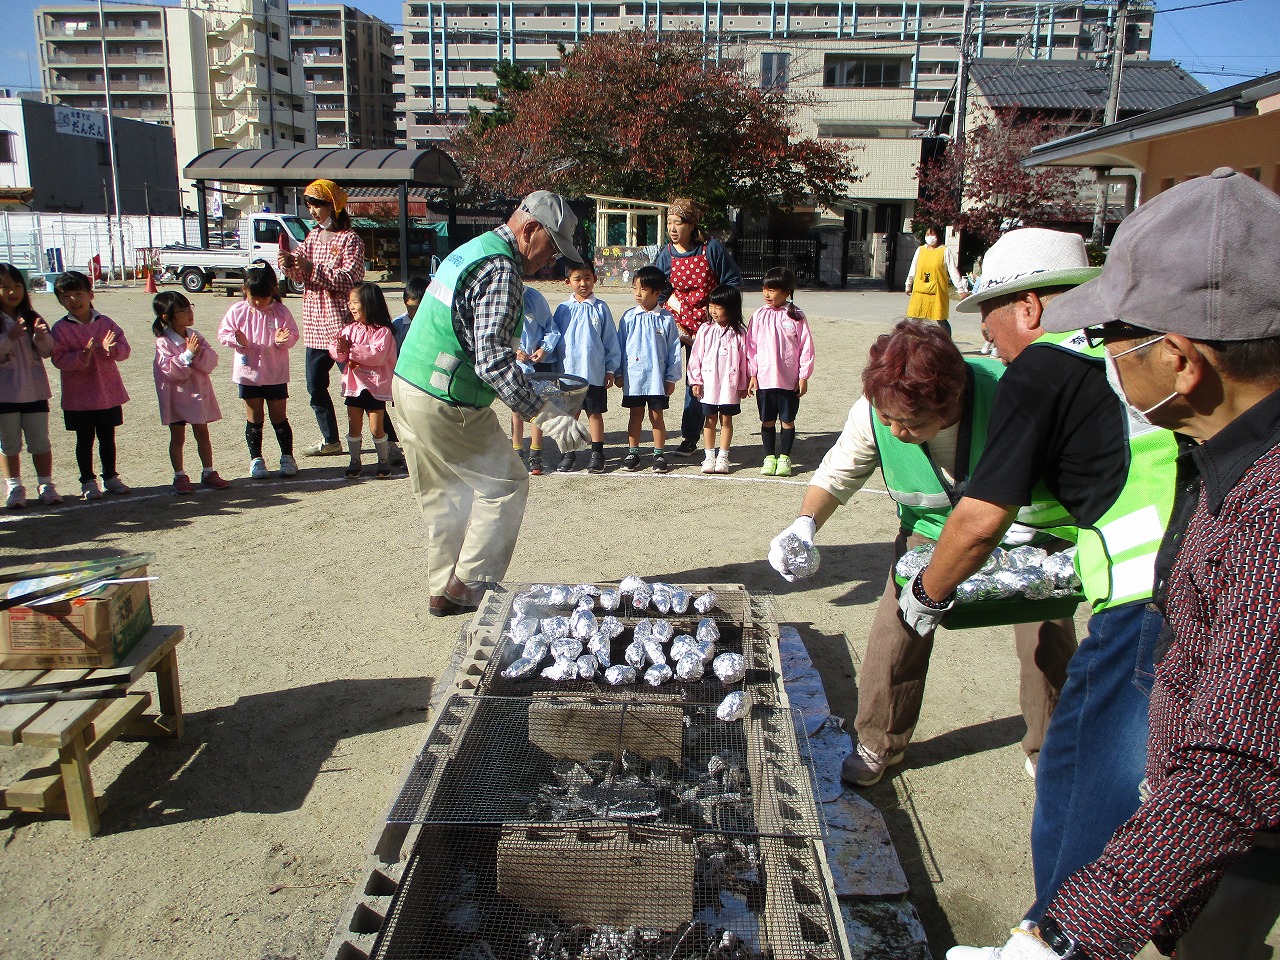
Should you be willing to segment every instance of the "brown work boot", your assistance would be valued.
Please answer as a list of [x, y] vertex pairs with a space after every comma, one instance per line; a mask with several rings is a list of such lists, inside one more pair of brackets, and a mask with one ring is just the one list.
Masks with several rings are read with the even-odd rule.
[[868, 787], [880, 782], [888, 766], [899, 764], [904, 760], [904, 752], [880, 755], [875, 753], [858, 742], [854, 752], [843, 761], [841, 777], [843, 781], [857, 787]]
[[489, 588], [489, 584], [484, 584], [474, 587], [469, 586], [455, 576], [451, 576], [443, 592], [444, 598], [461, 608], [475, 609]]

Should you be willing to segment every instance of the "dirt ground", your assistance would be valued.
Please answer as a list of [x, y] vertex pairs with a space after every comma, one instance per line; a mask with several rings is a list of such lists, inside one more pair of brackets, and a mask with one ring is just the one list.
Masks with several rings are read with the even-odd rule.
[[[249, 481], [240, 403], [230, 382], [228, 350], [214, 376], [225, 419], [213, 426], [216, 466], [235, 483], [229, 491], [172, 496], [166, 431], [159, 423], [151, 371], [153, 350], [148, 299], [140, 290], [102, 291], [95, 304], [123, 326], [135, 351], [121, 369], [132, 397], [119, 435], [120, 471], [135, 493], [90, 504], [78, 499], [71, 437], [53, 414], [55, 471], [67, 504], [0, 516], [0, 551], [5, 566], [134, 551], [154, 552], [156, 622], [183, 624], [187, 638], [179, 649], [187, 723], [182, 741], [114, 744], [94, 765], [95, 784], [107, 802], [101, 836], [77, 841], [65, 821], [0, 816], [0, 954], [12, 960], [169, 957], [274, 960], [319, 956], [365, 863], [366, 848], [424, 731], [424, 707], [464, 621], [427, 617], [422, 526], [403, 471], [388, 481], [342, 479], [345, 458], [308, 459], [294, 480]], [[801, 293], [817, 344], [817, 370], [798, 417], [797, 472], [789, 481], [759, 477], [759, 424], [751, 404], [738, 421], [731, 475], [704, 478], [691, 458], [669, 476], [617, 472], [625, 418], [616, 406], [607, 416], [611, 473], [536, 477], [509, 580], [571, 582], [641, 576], [675, 582], [730, 581], [777, 595], [782, 618], [797, 625], [826, 684], [833, 709], [852, 719], [861, 651], [888, 565], [896, 519], [878, 477], [821, 532], [822, 569], [812, 580], [788, 586], [763, 562], [769, 539], [793, 518], [810, 474], [843, 425], [870, 342], [899, 316], [907, 298], [887, 293]], [[1006, 629], [940, 633], [924, 715], [904, 768], [865, 794], [886, 816], [936, 956], [955, 942], [1001, 942], [1032, 897], [1028, 834], [1034, 787], [1022, 771], [1015, 653]], [[299, 448], [318, 437], [305, 395], [300, 347], [294, 358], [290, 410]], [[207, 293], [195, 299], [197, 327], [210, 336], [232, 300]], [[980, 345], [973, 320], [958, 321], [956, 340], [968, 352]], [[12, 776], [29, 755], [0, 749], [0, 776]], [[626, 290], [601, 290], [618, 317], [631, 302]], [[39, 294], [35, 304], [51, 320], [59, 316], [52, 296]], [[188, 443], [188, 470], [198, 477], [194, 444]], [[565, 287], [544, 285], [554, 305]]]

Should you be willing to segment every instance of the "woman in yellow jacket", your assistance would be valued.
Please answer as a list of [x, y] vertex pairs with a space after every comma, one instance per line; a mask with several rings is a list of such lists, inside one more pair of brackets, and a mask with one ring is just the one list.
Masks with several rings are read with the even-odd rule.
[[936, 321], [950, 336], [951, 330], [949, 320], [950, 284], [962, 293], [968, 290], [959, 272], [954, 254], [941, 244], [939, 229], [930, 225], [925, 231], [925, 245], [916, 249], [909, 270], [905, 290], [911, 295], [906, 314], [909, 318]]

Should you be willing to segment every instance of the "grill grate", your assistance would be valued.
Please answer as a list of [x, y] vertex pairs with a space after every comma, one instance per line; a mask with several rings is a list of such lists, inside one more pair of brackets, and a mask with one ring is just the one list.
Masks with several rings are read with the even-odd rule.
[[790, 710], [757, 704], [747, 719], [729, 724], [716, 719], [713, 706], [540, 697], [534, 698], [459, 697], [447, 701], [391, 812], [390, 823], [448, 823], [545, 824], [593, 820], [754, 835], [821, 836], [821, 825], [810, 787], [810, 761], [796, 737]]
[[371, 956], [380, 960], [763, 960], [834, 960], [841, 955], [838, 922], [825, 888], [821, 858], [811, 838], [761, 839], [706, 832], [655, 830], [635, 825], [593, 823], [555, 826], [425, 825]]

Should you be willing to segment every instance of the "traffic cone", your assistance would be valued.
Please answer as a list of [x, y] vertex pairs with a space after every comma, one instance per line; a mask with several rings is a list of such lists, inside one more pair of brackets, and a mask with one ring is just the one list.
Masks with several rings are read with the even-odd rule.
[[146, 277], [145, 292], [149, 294], [156, 294], [158, 290], [153, 271], [148, 268]]

